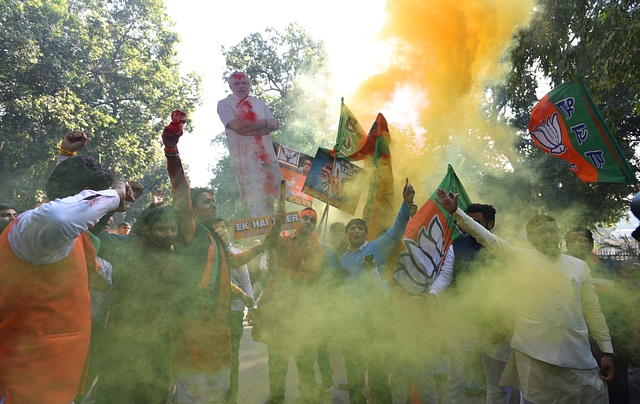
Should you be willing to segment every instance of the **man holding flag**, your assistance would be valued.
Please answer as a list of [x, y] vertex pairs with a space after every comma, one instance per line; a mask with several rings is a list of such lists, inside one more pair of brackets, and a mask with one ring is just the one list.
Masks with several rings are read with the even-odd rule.
[[[458, 226], [472, 236], [502, 263], [517, 263], [521, 271], [521, 278], [527, 282], [518, 293], [521, 298], [516, 303], [516, 318], [512, 343], [513, 351], [500, 383], [518, 387], [527, 403], [608, 403], [607, 387], [603, 381], [612, 381], [614, 374], [613, 350], [608, 328], [598, 302], [590, 272], [584, 261], [563, 254], [559, 244], [560, 239], [558, 228], [554, 219], [546, 215], [536, 215], [527, 222], [527, 238], [535, 249], [525, 249], [513, 247], [492, 233], [458, 208], [458, 195], [453, 195], [440, 188], [438, 192], [438, 202], [455, 219]], [[591, 353], [588, 337], [589, 331], [605, 355], [602, 359], [600, 371]]]

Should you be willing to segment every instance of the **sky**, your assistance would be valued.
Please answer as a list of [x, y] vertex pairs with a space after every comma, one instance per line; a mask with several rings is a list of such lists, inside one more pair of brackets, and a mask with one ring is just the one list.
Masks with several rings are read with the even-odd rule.
[[195, 126], [193, 133], [186, 134], [180, 145], [180, 151], [184, 161], [189, 167], [189, 176], [193, 186], [206, 186], [212, 176], [209, 166], [213, 166], [223, 151], [210, 146], [211, 138], [225, 130], [216, 113], [217, 102], [227, 95], [228, 87], [221, 77], [226, 64], [220, 47], [231, 47], [253, 32], [262, 32], [270, 26], [282, 32], [289, 23], [297, 22], [305, 28], [314, 39], [324, 41], [329, 59], [329, 67], [336, 96], [335, 111], [336, 125], [340, 106], [340, 98], [354, 92], [362, 81], [375, 72], [377, 67], [384, 61], [385, 52], [379, 52], [387, 46], [377, 36], [385, 20], [385, 0], [331, 0], [319, 1], [297, 0], [246, 0], [241, 3], [201, 0], [165, 0], [168, 14], [176, 24], [174, 29], [182, 38], [177, 48], [183, 74], [193, 71], [202, 76], [202, 104], [190, 118]]
[[[224, 130], [216, 111], [217, 102], [228, 94], [229, 89], [222, 77], [225, 63], [221, 47], [232, 47], [248, 35], [272, 27], [282, 32], [289, 23], [298, 22], [315, 39], [324, 41], [329, 60], [331, 98], [335, 99], [335, 109], [331, 112], [337, 124], [341, 96], [365, 125], [374, 118], [367, 113], [380, 111], [384, 113], [389, 123], [397, 128], [407, 124], [418, 137], [424, 135], [425, 143], [415, 143], [424, 153], [444, 142], [451, 133], [463, 135], [470, 128], [488, 133], [497, 146], [511, 144], [513, 128], [489, 125], [479, 112], [485, 82], [498, 79], [507, 67], [499, 60], [515, 28], [527, 23], [533, 5], [532, 0], [516, 0], [506, 3], [502, 0], [328, 0], [322, 2], [305, 0], [246, 0], [241, 3], [200, 0], [165, 0], [168, 14], [175, 23], [174, 30], [182, 37], [177, 49], [183, 73], [195, 72], [202, 77], [202, 103], [190, 118], [195, 129], [183, 137], [180, 146], [181, 154], [189, 169], [189, 176], [193, 186], [206, 186], [212, 177], [211, 169], [225, 150], [225, 146], [211, 147], [211, 138]], [[414, 167], [395, 167], [413, 179], [424, 178], [427, 164]], [[446, 147], [453, 152], [473, 155], [473, 143], [466, 140]], [[399, 38], [404, 46], [392, 47], [390, 38]], [[510, 154], [509, 147], [495, 152]]]

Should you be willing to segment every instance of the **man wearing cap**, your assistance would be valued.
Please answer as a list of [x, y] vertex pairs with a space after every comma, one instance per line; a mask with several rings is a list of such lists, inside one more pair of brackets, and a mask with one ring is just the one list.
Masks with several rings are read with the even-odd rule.
[[244, 205], [249, 207], [252, 217], [260, 217], [274, 214], [273, 201], [279, 197], [280, 185], [283, 176], [278, 165], [270, 133], [279, 129], [279, 123], [263, 101], [249, 95], [250, 89], [250, 81], [248, 76], [242, 72], [235, 71], [229, 76], [228, 81], [232, 94], [218, 103], [217, 111], [220, 118], [225, 127], [230, 155], [230, 162], [235, 171], [238, 186]]

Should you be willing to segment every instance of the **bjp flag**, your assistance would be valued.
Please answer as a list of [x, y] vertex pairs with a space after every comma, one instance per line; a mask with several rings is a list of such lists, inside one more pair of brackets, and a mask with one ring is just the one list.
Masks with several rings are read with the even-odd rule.
[[556, 87], [541, 99], [533, 109], [528, 127], [529, 133], [538, 147], [550, 154], [568, 161], [571, 170], [584, 182], [622, 182], [630, 185], [637, 183], [633, 170], [623, 154], [616, 140], [595, 105], [581, 77]]
[[[437, 201], [437, 187], [430, 197], [410, 220], [407, 225], [395, 260], [388, 260], [389, 263], [395, 262], [396, 268], [393, 277], [393, 283], [398, 286], [408, 295], [416, 295], [427, 292], [441, 269], [444, 262], [446, 252], [454, 241], [465, 236], [457, 227], [453, 218]], [[452, 168], [449, 164], [445, 177], [438, 187], [452, 194], [458, 194], [458, 206], [464, 210], [471, 202], [463, 186]]]

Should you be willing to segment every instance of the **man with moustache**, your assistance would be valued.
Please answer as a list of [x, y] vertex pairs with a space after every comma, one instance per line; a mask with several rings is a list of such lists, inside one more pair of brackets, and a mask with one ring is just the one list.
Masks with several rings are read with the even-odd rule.
[[166, 402], [170, 380], [170, 331], [174, 321], [171, 311], [171, 305], [176, 288], [177, 263], [172, 250], [178, 233], [178, 214], [172, 207], [151, 208], [144, 217], [144, 236], [109, 234], [96, 227], [93, 231], [101, 240], [100, 256], [113, 264], [111, 298], [111, 305], [102, 356], [104, 361], [99, 372], [99, 381], [95, 388], [96, 403], [134, 402], [162, 404]]
[[290, 356], [294, 357], [298, 371], [300, 395], [302, 403], [317, 403], [319, 398], [314, 369], [317, 339], [317, 327], [320, 320], [314, 297], [316, 292], [314, 287], [320, 275], [325, 257], [325, 249], [319, 244], [314, 230], [317, 222], [317, 213], [311, 208], [306, 208], [300, 212], [295, 235], [283, 234], [274, 242], [273, 255], [270, 261], [269, 269], [271, 277], [261, 296], [256, 315], [256, 325], [260, 341], [268, 345], [270, 394], [267, 403], [279, 404], [284, 402], [285, 384], [287, 370]]
[[87, 364], [91, 325], [91, 310], [89, 292], [90, 279], [98, 268], [94, 243], [87, 230], [109, 211], [118, 209], [123, 212], [128, 193], [124, 182], [113, 182], [113, 174], [99, 165], [93, 158], [78, 156], [67, 159], [54, 169], [45, 185], [49, 201], [23, 213], [10, 223], [0, 238], [0, 357], [0, 401], [7, 404], [22, 403], [39, 403], [68, 404], [84, 386], [83, 367]]
[[249, 207], [252, 217], [260, 217], [274, 214], [273, 202], [279, 195], [281, 182], [284, 178], [278, 165], [270, 134], [279, 129], [279, 123], [263, 101], [250, 95], [250, 79], [244, 72], [235, 71], [229, 76], [228, 81], [232, 94], [218, 103], [217, 112], [226, 130], [231, 164], [235, 171], [238, 186], [244, 205]]
[[[613, 348], [605, 319], [600, 308], [589, 269], [584, 261], [563, 254], [559, 246], [560, 238], [558, 228], [554, 219], [544, 214], [534, 216], [527, 223], [527, 238], [535, 249], [525, 249], [513, 247], [486, 229], [458, 208], [456, 194], [452, 199], [444, 189], [438, 189], [438, 201], [455, 219], [458, 226], [472, 236], [500, 261], [506, 264], [515, 263], [521, 272], [523, 283], [516, 306], [516, 318], [512, 343], [513, 352], [502, 375], [501, 384], [519, 387], [525, 402], [538, 404], [547, 403], [567, 404], [582, 403], [608, 403], [607, 388], [603, 381], [612, 381], [614, 374]], [[597, 363], [591, 354], [588, 338], [589, 331], [604, 354], [599, 372]]]
[[175, 403], [222, 403], [229, 389], [231, 361], [231, 334], [228, 322], [231, 292], [229, 269], [240, 267], [261, 253], [273, 238], [278, 238], [274, 229], [266, 236], [265, 243], [238, 254], [229, 253], [225, 243], [213, 229], [217, 208], [212, 194], [204, 189], [190, 189], [181, 161], [177, 145], [183, 133], [182, 128], [186, 118], [183, 112], [177, 110], [172, 112], [172, 122], [164, 130], [162, 136], [173, 197], [172, 205], [178, 213], [178, 234], [175, 245], [175, 256], [179, 263], [176, 267], [176, 290], [173, 296], [172, 311], [175, 321], [171, 334], [172, 346], [171, 370], [176, 384]]
[[[475, 369], [474, 362], [482, 360], [482, 368], [487, 387], [487, 404], [506, 404], [510, 400], [511, 388], [498, 385], [505, 365], [511, 352], [508, 338], [498, 343], [490, 338], [491, 331], [481, 327], [476, 321], [480, 316], [471, 309], [466, 311], [471, 314], [463, 320], [451, 319], [447, 328], [446, 341], [451, 360], [451, 367], [447, 382], [444, 400], [444, 404], [457, 404], [473, 400], [465, 396], [465, 387], [478, 378], [482, 379], [482, 374]], [[468, 282], [473, 282], [472, 277], [478, 273], [500, 265], [482, 245], [473, 236], [468, 236], [454, 242], [451, 248], [454, 254], [453, 273], [454, 285], [453, 292], [455, 293]], [[469, 205], [465, 211], [467, 215], [487, 230], [491, 232], [495, 224], [496, 209], [491, 205], [474, 203]], [[476, 307], [482, 303], [478, 301], [470, 304]], [[444, 288], [452, 281], [451, 276]]]
[[[348, 325], [342, 332], [341, 339], [348, 380], [350, 403], [363, 403], [367, 401], [363, 395], [364, 373], [368, 373], [368, 383], [371, 394], [380, 404], [392, 401], [387, 375], [390, 371], [388, 353], [382, 346], [388, 342], [387, 334], [389, 330], [388, 293], [388, 286], [377, 269], [383, 267], [391, 250], [402, 237], [410, 217], [411, 207], [415, 193], [407, 178], [403, 191], [403, 202], [393, 226], [382, 236], [370, 242], [367, 241], [368, 231], [367, 223], [361, 219], [354, 219], [347, 223], [345, 230], [348, 241], [347, 249], [340, 258], [340, 265], [345, 274], [345, 290], [348, 303], [346, 308]], [[364, 261], [369, 255], [374, 259]]]

